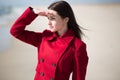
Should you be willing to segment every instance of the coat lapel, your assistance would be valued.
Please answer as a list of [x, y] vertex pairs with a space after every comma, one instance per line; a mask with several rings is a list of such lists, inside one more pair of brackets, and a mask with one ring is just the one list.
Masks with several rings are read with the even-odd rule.
[[47, 37], [47, 41], [45, 38], [42, 45], [42, 50], [40, 50], [42, 54], [40, 54], [41, 56], [47, 58], [45, 59], [49, 60], [50, 63], [56, 63], [57, 64], [59, 60], [62, 56], [62, 54], [63, 56], [66, 50], [69, 46], [74, 37], [75, 37], [74, 32], [73, 30], [70, 30], [63, 35], [64, 36], [57, 37], [57, 36], [54, 32], [52, 37]]

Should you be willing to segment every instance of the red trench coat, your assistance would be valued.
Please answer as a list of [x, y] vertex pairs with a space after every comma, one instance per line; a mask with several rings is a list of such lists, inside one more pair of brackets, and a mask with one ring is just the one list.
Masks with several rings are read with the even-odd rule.
[[16, 21], [13, 25], [10, 31], [13, 36], [21, 40], [22, 41], [32, 45], [36, 47], [37, 47], [38, 51], [38, 63], [36, 69], [36, 74], [34, 80], [69, 80], [70, 75], [71, 71], [72, 73], [73, 71], [72, 80], [85, 80], [86, 71], [88, 62], [88, 58], [86, 50], [86, 44], [82, 41], [79, 38], [75, 37], [73, 30], [68, 30], [63, 36], [57, 37], [56, 33], [53, 33], [48, 30], [43, 31], [45, 32], [39, 33], [31, 31], [25, 30], [26, 25], [28, 25], [38, 16], [31, 10], [32, 8], [30, 7], [25, 10], [25, 11]]

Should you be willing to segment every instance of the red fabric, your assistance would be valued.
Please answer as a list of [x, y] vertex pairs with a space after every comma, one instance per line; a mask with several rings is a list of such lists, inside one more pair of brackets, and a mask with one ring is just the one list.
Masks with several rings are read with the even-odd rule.
[[25, 11], [16, 21], [13, 25], [10, 31], [12, 35], [22, 41], [32, 45], [38, 48], [38, 63], [36, 69], [36, 74], [34, 80], [69, 80], [70, 73], [73, 72], [72, 79], [73, 80], [85, 80], [87, 66], [88, 62], [88, 58], [86, 50], [86, 44], [82, 41], [76, 37], [73, 31], [74, 30], [69, 30], [62, 36], [58, 37], [55, 33], [50, 32], [52, 31], [46, 30], [44, 32], [40, 33], [25, 30], [25, 27], [31, 23], [37, 16], [34, 12], [33, 13], [30, 7], [25, 10]]

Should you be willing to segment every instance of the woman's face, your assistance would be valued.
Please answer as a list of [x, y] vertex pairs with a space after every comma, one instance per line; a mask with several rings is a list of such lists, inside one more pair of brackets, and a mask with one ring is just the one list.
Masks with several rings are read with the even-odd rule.
[[52, 32], [56, 32], [59, 31], [57, 32], [64, 30], [65, 28], [66, 26], [67, 28], [67, 22], [66, 18], [62, 19], [64, 18], [61, 18], [60, 14], [59, 16], [58, 13], [56, 11], [52, 10], [48, 10], [48, 16], [47, 14], [48, 19], [48, 23], [49, 27]]

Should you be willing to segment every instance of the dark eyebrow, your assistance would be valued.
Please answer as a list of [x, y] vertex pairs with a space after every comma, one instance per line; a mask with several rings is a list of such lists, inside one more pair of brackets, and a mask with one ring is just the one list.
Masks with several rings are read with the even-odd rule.
[[56, 16], [52, 13], [48, 13], [48, 15], [52, 16]]
[[50, 14], [52, 15], [47, 15], [47, 17], [55, 17], [55, 15], [54, 15]]

